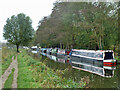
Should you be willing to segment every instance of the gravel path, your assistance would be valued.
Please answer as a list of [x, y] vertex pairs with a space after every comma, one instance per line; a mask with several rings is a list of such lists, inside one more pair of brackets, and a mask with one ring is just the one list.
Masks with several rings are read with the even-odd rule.
[[2, 88], [4, 88], [5, 81], [9, 78], [8, 77], [10, 74], [12, 70], [12, 68], [15, 68], [13, 80], [12, 88], [17, 88], [17, 82], [18, 72], [18, 68], [17, 55], [15, 59], [14, 60], [14, 55], [12, 58], [12, 62], [11, 63], [5, 72], [1, 77], [0, 79], [2, 79]]

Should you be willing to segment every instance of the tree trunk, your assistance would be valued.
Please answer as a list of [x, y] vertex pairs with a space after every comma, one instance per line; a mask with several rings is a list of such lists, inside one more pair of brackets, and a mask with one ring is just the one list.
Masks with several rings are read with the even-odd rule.
[[60, 41], [60, 47], [62, 50], [62, 43]]
[[63, 48], [63, 43], [62, 45], [62, 50]]
[[101, 40], [101, 35], [100, 37], [100, 50], [102, 50], [102, 44], [101, 46], [102, 41]]
[[71, 49], [73, 49], [73, 45], [71, 43]]
[[17, 49], [17, 52], [19, 52], [19, 45], [16, 45]]
[[118, 44], [118, 54], [120, 60], [120, 44]]
[[114, 49], [113, 49], [115, 53], [115, 43], [114, 45]]
[[[118, 55], [120, 59], [120, 35], [119, 37], [120, 33], [120, 8], [118, 10]], [[119, 0], [118, 7], [120, 7], [120, 1]]]

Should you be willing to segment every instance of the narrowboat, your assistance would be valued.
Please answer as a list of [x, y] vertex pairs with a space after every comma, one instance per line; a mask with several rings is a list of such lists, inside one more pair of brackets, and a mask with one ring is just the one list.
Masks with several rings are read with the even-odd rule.
[[57, 57], [67, 57], [65, 56], [69, 57], [70, 50], [60, 49], [58, 49], [57, 53]]
[[58, 49], [57, 53], [57, 57], [65, 57], [66, 55], [65, 49]]
[[65, 50], [66, 55], [68, 55], [69, 57], [70, 51], [71, 50]]
[[43, 54], [41, 55], [46, 56], [47, 48], [41, 48], [40, 50], [40, 54]]
[[102, 71], [101, 70], [102, 75], [101, 73], [101, 76], [104, 76], [104, 74], [103, 72], [105, 72], [105, 70], [102, 70], [107, 67], [108, 68], [110, 68], [116, 65], [116, 60], [114, 58], [114, 52], [111, 50], [96, 50], [98, 51], [92, 50], [82, 50], [72, 49], [70, 53], [70, 62], [73, 68], [82, 69], [82, 70], [86, 70], [86, 68], [84, 67], [93, 68], [90, 72], [96, 73], [98, 74], [97, 72], [91, 71], [95, 68], [99, 68], [100, 70], [100, 67]]
[[47, 54], [50, 54], [51, 56], [52, 48], [47, 48]]
[[41, 48], [41, 52], [44, 53], [48, 52], [47, 51], [47, 48]]
[[38, 50], [37, 46], [32, 46], [31, 49], [32, 54], [33, 53], [37, 53], [38, 51]]
[[113, 50], [96, 50], [98, 51], [92, 50], [82, 50], [72, 49], [70, 55], [71, 61], [74, 62], [81, 62], [86, 61], [91, 63], [91, 61], [96, 61], [93, 63], [101, 63], [105, 65], [103, 66], [111, 66], [112, 64], [112, 66], [115, 65], [116, 65], [116, 60], [114, 58], [114, 54]]
[[51, 50], [51, 54], [54, 55], [56, 55], [58, 51], [58, 48], [55, 48]]

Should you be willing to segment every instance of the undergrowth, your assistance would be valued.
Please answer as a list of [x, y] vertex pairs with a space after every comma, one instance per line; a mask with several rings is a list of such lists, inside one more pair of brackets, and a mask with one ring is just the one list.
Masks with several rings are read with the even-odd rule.
[[12, 56], [14, 55], [15, 57], [16, 53], [16, 50], [14, 49], [8, 49], [7, 47], [3, 47], [2, 50], [2, 73], [0, 74], [3, 74], [7, 68], [8, 68], [12, 61]]
[[[30, 56], [29, 56], [25, 50], [21, 50], [23, 51], [18, 55], [18, 65], [19, 69], [18, 76], [18, 88], [81, 88], [85, 86], [85, 83], [83, 82], [77, 83], [70, 79], [67, 79], [60, 76], [50, 68], [48, 67], [43, 63], [34, 59]], [[65, 71], [61, 72], [64, 73], [64, 72]]]

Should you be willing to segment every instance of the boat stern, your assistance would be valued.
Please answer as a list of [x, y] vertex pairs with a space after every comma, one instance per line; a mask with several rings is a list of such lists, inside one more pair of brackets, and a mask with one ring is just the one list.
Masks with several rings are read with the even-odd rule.
[[116, 66], [116, 60], [114, 59], [110, 59], [112, 60], [104, 60], [103, 62], [104, 66]]

